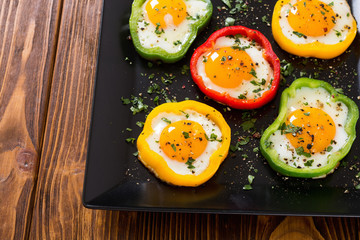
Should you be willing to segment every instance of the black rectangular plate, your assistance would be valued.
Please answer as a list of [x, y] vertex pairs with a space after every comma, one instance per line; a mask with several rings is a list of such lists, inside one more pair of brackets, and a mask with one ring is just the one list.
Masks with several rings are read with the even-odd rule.
[[[249, 11], [243, 14], [230, 15], [227, 10], [216, 8], [225, 6], [221, 0], [213, 1], [214, 11], [210, 24], [198, 37], [189, 50], [184, 59], [174, 64], [154, 64], [150, 68], [147, 60], [142, 59], [136, 52], [130, 39], [128, 23], [132, 0], [105, 0], [104, 7], [92, 120], [83, 196], [83, 202], [86, 207], [102, 209], [125, 210], [193, 212], [261, 214], [344, 216], [360, 216], [360, 190], [354, 189], [359, 182], [356, 176], [360, 167], [358, 155], [360, 150], [360, 140], [356, 139], [350, 152], [342, 162], [341, 166], [332, 174], [323, 179], [307, 179], [287, 178], [280, 176], [270, 168], [261, 154], [253, 151], [259, 144], [259, 139], [253, 138], [251, 133], [243, 131], [241, 125], [244, 111], [232, 109], [230, 112], [226, 107], [206, 98], [194, 84], [189, 73], [181, 74], [183, 65], [188, 65], [194, 49], [203, 43], [212, 32], [224, 26], [226, 17], [236, 17], [236, 24], [259, 30], [269, 39], [278, 57], [292, 63], [295, 69], [292, 75], [286, 78], [287, 84], [281, 86], [275, 99], [263, 108], [247, 112], [256, 119], [255, 128], [260, 131], [268, 127], [277, 115], [281, 91], [303, 72], [329, 82], [336, 87], [341, 89], [359, 105], [360, 85], [359, 71], [360, 47], [359, 33], [348, 50], [340, 56], [332, 60], [309, 59], [306, 64], [302, 64], [305, 59], [286, 54], [274, 41], [269, 23], [276, 0], [249, 0]], [[232, 129], [232, 143], [236, 143], [237, 137], [233, 134], [238, 131], [241, 136], [250, 136], [250, 142], [245, 146], [243, 151], [232, 154], [223, 162], [215, 176], [206, 183], [196, 188], [174, 187], [160, 181], [140, 163], [133, 154], [136, 150], [135, 144], [126, 143], [125, 139], [138, 136], [142, 129], [135, 125], [137, 121], [145, 121], [146, 113], [133, 115], [128, 106], [122, 104], [121, 97], [142, 96], [151, 109], [155, 106], [152, 99], [156, 96], [146, 93], [151, 81], [147, 78], [152, 73], [156, 74], [153, 81], [164, 87], [168, 87], [167, 95], [180, 101], [187, 98], [203, 102], [221, 111]], [[360, 20], [360, 2], [355, 0], [349, 2], [356, 19]], [[172, 84], [165, 86], [160, 79], [165, 73], [177, 76]], [[246, 191], [242, 187], [248, 183], [248, 174], [255, 176], [252, 190]], [[356, 132], [360, 131], [358, 123]], [[245, 160], [243, 154], [249, 155]], [[133, 131], [125, 131], [129, 127]]]

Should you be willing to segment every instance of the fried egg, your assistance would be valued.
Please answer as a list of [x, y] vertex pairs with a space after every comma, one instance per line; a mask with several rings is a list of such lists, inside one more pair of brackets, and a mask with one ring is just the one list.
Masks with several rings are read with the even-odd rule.
[[209, 51], [204, 53], [199, 59], [197, 63], [197, 73], [202, 79], [206, 87], [222, 94], [228, 94], [232, 97], [238, 99], [255, 99], [261, 97], [263, 93], [270, 89], [274, 74], [271, 66], [268, 61], [266, 61], [263, 55], [265, 50], [257, 43], [241, 35], [237, 35], [235, 36], [225, 36], [217, 39], [213, 48]]
[[278, 130], [273, 133], [268, 140], [270, 147], [274, 149], [278, 154], [280, 160], [292, 167], [300, 169], [309, 168], [319, 168], [327, 165], [329, 157], [337, 152], [344, 147], [348, 140], [348, 135], [345, 129], [349, 108], [343, 103], [339, 101], [334, 102], [330, 100], [332, 97], [328, 91], [323, 88], [315, 88], [303, 87], [296, 90], [296, 97], [288, 100], [287, 106], [286, 119]]
[[214, 109], [204, 104], [203, 104], [191, 100], [178, 103], [165, 103], [155, 108], [149, 115], [145, 123], [143, 131], [139, 137], [137, 143], [139, 154], [139, 159], [162, 180], [175, 185], [188, 186], [196, 186], [208, 180], [216, 171], [220, 164], [227, 155], [230, 142], [230, 129], [220, 113]]
[[141, 8], [142, 12], [142, 17], [138, 20], [137, 27], [137, 32], [141, 45], [145, 48], [160, 48], [169, 53], [175, 53], [179, 52], [183, 49], [183, 45], [194, 40], [192, 37], [192, 28], [202, 20], [206, 16], [211, 14], [209, 6], [210, 2], [201, 0], [146, 0]]
[[272, 29], [274, 38], [281, 48], [288, 52], [299, 56], [308, 57], [316, 57], [326, 59], [333, 58], [344, 52], [350, 45], [354, 39], [357, 31], [356, 22], [351, 13], [350, 7], [346, 0], [280, 0], [275, 4], [272, 20]]

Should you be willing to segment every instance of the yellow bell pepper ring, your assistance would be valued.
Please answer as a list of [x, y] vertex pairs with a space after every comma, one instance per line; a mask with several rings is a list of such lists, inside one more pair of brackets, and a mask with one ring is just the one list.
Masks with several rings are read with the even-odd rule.
[[160, 179], [170, 184], [180, 186], [197, 186], [202, 184], [209, 180], [216, 172], [223, 161], [227, 157], [231, 139], [231, 132], [230, 128], [219, 111], [205, 104], [195, 101], [187, 100], [182, 102], [172, 103], [165, 103], [154, 108], [148, 116], [145, 122], [143, 130], [137, 139], [138, 157], [141, 162]]
[[274, 8], [272, 19], [272, 32], [275, 40], [283, 50], [295, 55], [305, 57], [314, 57], [324, 59], [329, 59], [334, 58], [346, 51], [353, 41], [357, 33], [357, 23], [351, 13], [350, 7], [345, 0], [334, 1], [328, 4], [318, 0], [311, 1], [307, 0], [299, 0], [295, 2], [292, 0], [283, 0], [277, 2]]

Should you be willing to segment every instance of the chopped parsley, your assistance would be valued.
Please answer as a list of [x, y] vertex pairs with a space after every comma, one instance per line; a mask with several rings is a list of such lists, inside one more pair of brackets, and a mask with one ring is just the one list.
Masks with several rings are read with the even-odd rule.
[[243, 50], [247, 49], [251, 47], [249, 45], [240, 47], [241, 46], [233, 45], [231, 48], [235, 50], [240, 50], [245, 51]]
[[130, 108], [133, 114], [134, 115], [140, 112], [145, 111], [145, 113], [148, 109], [148, 105], [143, 103], [143, 99], [140, 97], [136, 97], [132, 95], [131, 98], [131, 99], [121, 97], [121, 99], [124, 105], [127, 105], [131, 103], [133, 105]]
[[164, 117], [163, 117], [160, 119], [169, 124], [171, 124], [171, 121], [168, 119]]
[[150, 80], [154, 78], [155, 76], [155, 74], [153, 73], [149, 75], [148, 79], [150, 79]]
[[206, 135], [208, 134], [205, 134], [205, 138], [209, 141], [213, 142], [214, 141], [222, 142], [222, 139], [217, 139], [218, 136], [216, 134], [212, 133], [211, 132], [210, 138]]
[[243, 186], [243, 190], [252, 190], [252, 186], [249, 184], [247, 184]]
[[225, 20], [225, 26], [233, 26], [235, 23], [235, 19], [231, 17], [227, 17]]
[[243, 0], [236, 0], [235, 3], [235, 7], [230, 10], [229, 12], [230, 14], [234, 14], [238, 13], [242, 11], [247, 11], [249, 7], [247, 2], [246, 2]]
[[255, 77], [256, 79], [257, 77], [256, 72], [252, 67], [251, 70], [249, 73]]
[[231, 1], [229, 0], [222, 0], [222, 1], [230, 10], [232, 8], [231, 3]]
[[248, 175], [248, 182], [250, 183], [243, 186], [243, 190], [249, 190], [253, 189], [251, 185], [252, 184], [255, 177], [252, 175]]
[[238, 96], [238, 99], [247, 99], [247, 97], [245, 95], [241, 94]]
[[307, 157], [311, 157], [311, 154], [306, 152], [305, 152], [303, 147], [299, 147], [295, 149], [296, 153], [299, 155], [301, 155]]
[[184, 132], [183, 130], [182, 134], [183, 134], [185, 139], [191, 138], [190, 137], [188, 132]]
[[254, 119], [252, 119], [245, 121], [240, 125], [243, 129], [245, 131], [246, 131], [254, 127], [254, 124], [256, 121], [255, 117]]
[[269, 25], [270, 24], [269, 20], [268, 20], [266, 15], [265, 14], [262, 18], [262, 22], [263, 22]]
[[175, 75], [171, 74], [165, 73], [165, 77], [162, 76], [161, 79], [162, 83], [166, 85], [167, 85], [171, 84], [176, 77]]
[[249, 184], [253, 184], [252, 183], [255, 177], [252, 175], [248, 175], [248, 180]]
[[245, 145], [249, 143], [250, 139], [250, 137], [248, 136], [245, 138], [240, 138], [238, 142], [236, 143], [242, 146], [243, 145]]
[[243, 148], [241, 148], [239, 142], [237, 142], [236, 145], [230, 145], [230, 148], [229, 148], [231, 152], [242, 151], [243, 151]]
[[124, 105], [130, 104], [131, 103], [130, 99], [121, 97], [121, 99]]
[[132, 143], [133, 144], [134, 143], [136, 139], [134, 138], [127, 138], [126, 141], [128, 143]]
[[179, 40], [175, 41], [173, 43], [175, 46], [180, 45], [183, 43]]
[[257, 93], [263, 90], [262, 88], [258, 88], [254, 90], [251, 92]]
[[295, 135], [301, 131], [303, 129], [300, 127], [298, 127], [291, 123], [288, 125], [287, 126], [284, 122], [280, 127], [281, 133], [281, 135], [290, 133], [294, 135]]
[[189, 118], [189, 114], [181, 110], [179, 111], [181, 112], [186, 115], [184, 116], [187, 118]]
[[183, 65], [181, 70], [181, 74], [183, 75], [187, 75], [188, 74], [188, 70], [190, 69], [188, 65]]
[[160, 31], [160, 23], [156, 23], [156, 26], [155, 33], [160, 35], [160, 34], [164, 33], [164, 29], [163, 31], [162, 27]]
[[262, 81], [258, 82], [254, 80], [253, 80], [249, 82], [255, 86], [265, 85], [266, 81], [264, 78], [262, 79], [260, 80]]
[[281, 74], [285, 77], [289, 76], [293, 73], [294, 69], [293, 65], [285, 60], [282, 60], [281, 63], [284, 64], [285, 64], [285, 65], [281, 67]]
[[186, 163], [185, 164], [189, 166], [186, 168], [190, 169], [194, 169], [195, 167], [194, 165], [193, 167], [193, 162], [196, 160], [194, 159], [190, 157], [189, 157]]
[[302, 38], [302, 37], [306, 39], [307, 37], [307, 36], [299, 32], [295, 31], [293, 31], [293, 34], [300, 38]]
[[155, 105], [159, 105], [159, 96], [155, 96], [154, 100], [153, 101]]
[[311, 167], [314, 161], [314, 159], [313, 159], [306, 161], [304, 164], [304, 166]]
[[265, 140], [264, 145], [267, 149], [268, 148], [271, 146], [272, 142], [267, 140]]
[[157, 92], [159, 92], [161, 88], [160, 87], [158, 84], [154, 83], [148, 87], [147, 93], [151, 94]]
[[176, 148], [175, 144], [171, 144], [172, 149], [176, 152]]
[[144, 122], [138, 121], [137, 120], [136, 125], [141, 128], [144, 126]]

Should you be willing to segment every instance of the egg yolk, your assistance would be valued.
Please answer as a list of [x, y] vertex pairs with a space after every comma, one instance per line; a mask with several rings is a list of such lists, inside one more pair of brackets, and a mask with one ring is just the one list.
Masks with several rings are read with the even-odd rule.
[[166, 28], [168, 23], [172, 23], [177, 26], [185, 19], [187, 15], [186, 6], [183, 0], [151, 0], [146, 4], [145, 8], [148, 15], [149, 19], [153, 24], [162, 28]]
[[316, 108], [309, 107], [305, 107], [294, 111], [288, 116], [286, 123], [286, 138], [290, 141], [291, 145], [295, 148], [303, 147], [304, 151], [311, 153], [324, 152], [334, 138], [336, 131], [335, 125], [333, 120], [327, 113], [320, 109]]
[[315, 37], [318, 36], [322, 36], [330, 31], [334, 26], [336, 22], [336, 15], [331, 7], [321, 1], [315, 0], [303, 0], [299, 1], [291, 7], [288, 17], [288, 21], [293, 30], [306, 36], [311, 36]]
[[181, 162], [187, 162], [190, 158], [195, 159], [201, 155], [204, 151], [207, 145], [207, 141], [203, 127], [198, 123], [193, 121], [187, 120], [180, 120], [182, 121], [177, 121], [170, 124], [164, 128], [160, 136], [160, 147], [168, 157], [174, 160]]
[[231, 47], [224, 47], [215, 49], [208, 53], [206, 58], [203, 59], [205, 67], [205, 71], [208, 78], [215, 84], [221, 87], [226, 88], [234, 88], [240, 85], [243, 80], [251, 80], [254, 76], [256, 74], [254, 69], [255, 67], [253, 62], [250, 56], [243, 50], [239, 49], [235, 49]]

